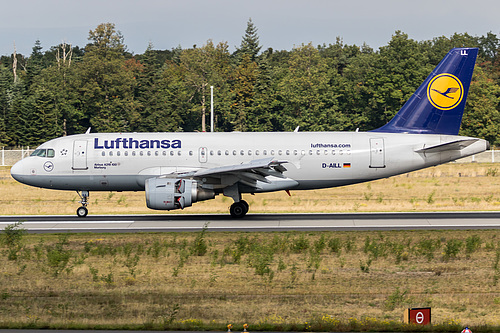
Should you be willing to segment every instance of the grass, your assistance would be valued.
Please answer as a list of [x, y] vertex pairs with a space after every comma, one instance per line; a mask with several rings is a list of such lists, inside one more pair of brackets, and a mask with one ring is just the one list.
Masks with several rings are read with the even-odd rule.
[[[498, 283], [500, 250], [500, 231], [423, 231], [339, 232], [223, 233], [214, 232], [180, 233], [27, 235], [8, 237], [10, 230], [4, 232], [0, 258], [0, 328], [87, 328], [197, 330], [225, 330], [226, 324], [233, 323], [236, 329], [248, 322], [250, 330], [411, 331], [418, 329], [401, 323], [404, 309], [408, 307], [432, 307], [433, 326], [427, 327], [428, 331], [457, 331], [465, 324], [491, 332], [500, 329], [500, 296]], [[16, 257], [8, 256], [14, 246]], [[451, 244], [463, 244], [457, 248]]]
[[[500, 179], [496, 164], [488, 163], [481, 164], [475, 163], [464, 164], [460, 163], [451, 163], [372, 182], [331, 189], [292, 192], [291, 198], [284, 192], [244, 195], [244, 199], [250, 203], [250, 213], [270, 213], [345, 212], [430, 211], [489, 210], [497, 210], [500, 206], [500, 196], [497, 189], [500, 184]], [[11, 178], [7, 166], [0, 169], [0, 187], [2, 191], [0, 198], [0, 215], [63, 214], [75, 214], [79, 199], [76, 192], [41, 189], [20, 184]], [[146, 209], [144, 192], [111, 193], [107, 192], [91, 192], [89, 208], [91, 214], [150, 214], [159, 212]], [[220, 195], [216, 199], [197, 203], [184, 210], [173, 211], [165, 214], [188, 213], [227, 213], [232, 200]]]

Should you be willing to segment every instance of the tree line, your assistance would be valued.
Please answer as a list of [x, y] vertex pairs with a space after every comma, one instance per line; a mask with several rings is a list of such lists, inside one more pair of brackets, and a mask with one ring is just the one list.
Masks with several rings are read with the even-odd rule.
[[499, 38], [491, 32], [479, 37], [464, 33], [417, 42], [398, 30], [387, 44], [375, 51], [367, 45], [345, 45], [340, 37], [332, 44], [315, 46], [306, 43], [289, 50], [262, 49], [255, 24], [249, 20], [239, 47], [231, 54], [227, 42], [215, 43], [209, 39], [204, 45], [183, 49], [155, 50], [151, 44], [143, 54], [134, 55], [127, 51], [123, 37], [112, 22], [101, 24], [89, 33], [89, 43], [83, 48], [63, 43], [43, 52], [40, 41], [36, 41], [29, 57], [15, 53], [0, 58], [0, 146], [35, 146], [51, 138], [84, 132], [91, 126], [93, 132], [205, 131], [208, 126], [210, 107], [210, 86], [214, 86], [215, 131], [292, 131], [299, 125], [301, 131], [317, 131], [370, 130], [381, 126], [390, 120], [443, 57], [452, 47], [479, 47], [479, 54], [462, 124], [461, 134], [487, 139], [493, 144], [500, 145], [500, 83]]

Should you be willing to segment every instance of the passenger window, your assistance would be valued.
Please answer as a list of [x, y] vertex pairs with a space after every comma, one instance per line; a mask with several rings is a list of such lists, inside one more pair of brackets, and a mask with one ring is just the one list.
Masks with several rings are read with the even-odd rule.
[[328, 151], [326, 149], [324, 152], [325, 155], [328, 155]]
[[225, 152], [225, 155], [229, 155], [229, 151], [227, 149]]
[[178, 154], [179, 157], [180, 155], [181, 157], [182, 153], [179, 149]]
[[217, 155], [220, 156], [221, 156], [222, 152], [219, 150], [218, 149]]
[[278, 150], [278, 155], [282, 155], [282, 150]]
[[250, 149], [248, 152], [249, 157], [251, 154], [252, 156], [252, 151]]
[[105, 151], [102, 151], [101, 155], [104, 156], [106, 155]]
[[125, 151], [124, 154], [124, 156], [128, 156], [128, 151]]
[[233, 150], [233, 155], [236, 156], [237, 154], [236, 150]]
[[143, 156], [144, 154], [143, 150], [142, 152], [141, 150], [139, 153], [140, 156]]
[[147, 154], [149, 156], [151, 156], [151, 151], [148, 151]]
[[109, 153], [109, 156], [113, 156], [113, 152], [111, 150]]
[[332, 155], [335, 155], [335, 150], [332, 150]]
[[120, 151], [117, 151], [117, 156], [120, 156], [121, 155]]
[[244, 155], [244, 151], [242, 150], [240, 151], [240, 155], [244, 156], [242, 155]]
[[189, 151], [189, 155], [192, 156], [193, 156], [193, 151]]
[[136, 152], [134, 150], [132, 153], [132, 156], [136, 156]]
[[263, 155], [267, 155], [267, 150], [264, 150], [263, 153]]
[[255, 153], [255, 155], [259, 155], [260, 154], [259, 150], [256, 150]]
[[163, 156], [167, 156], [167, 151], [163, 151], [162, 154]]

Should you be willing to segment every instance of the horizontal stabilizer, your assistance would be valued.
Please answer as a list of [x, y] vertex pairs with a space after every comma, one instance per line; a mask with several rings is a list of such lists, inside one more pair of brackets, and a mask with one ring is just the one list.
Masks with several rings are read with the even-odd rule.
[[477, 139], [464, 139], [462, 140], [458, 140], [450, 142], [431, 146], [416, 150], [415, 152], [420, 153], [431, 153], [448, 151], [457, 150], [461, 150], [467, 147], [477, 141], [479, 140]]

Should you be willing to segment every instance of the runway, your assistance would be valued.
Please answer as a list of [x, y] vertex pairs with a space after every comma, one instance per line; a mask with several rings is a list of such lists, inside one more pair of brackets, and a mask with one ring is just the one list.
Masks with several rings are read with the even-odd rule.
[[104, 215], [94, 216], [90, 215], [85, 218], [79, 218], [75, 216], [0, 216], [0, 229], [4, 229], [7, 225], [22, 221], [22, 227], [33, 233], [88, 232], [164, 232], [199, 231], [206, 225], [209, 231], [282, 231], [299, 230], [308, 231], [395, 230], [419, 230], [474, 229], [500, 229], [500, 212], [430, 212], [416, 213], [409, 213], [344, 213], [322, 214], [248, 214], [244, 219], [234, 219], [225, 214], [201, 215], [183, 215], [175, 214], [153, 215]]

